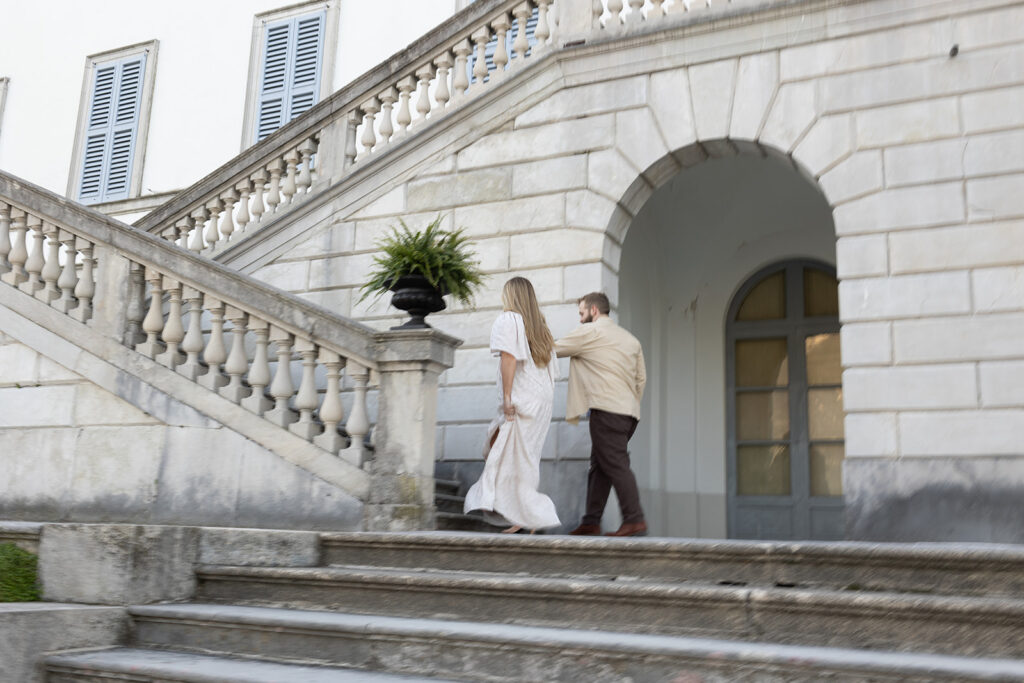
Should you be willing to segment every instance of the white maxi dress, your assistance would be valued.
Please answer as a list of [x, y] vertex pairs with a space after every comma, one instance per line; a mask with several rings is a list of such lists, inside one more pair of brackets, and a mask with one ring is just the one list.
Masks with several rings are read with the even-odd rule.
[[[485, 443], [486, 461], [480, 478], [466, 494], [464, 511], [481, 510], [488, 522], [498, 525], [513, 524], [529, 529], [542, 529], [561, 525], [553, 501], [546, 495], [538, 491], [541, 453], [551, 421], [556, 360], [554, 354], [545, 368], [538, 368], [532, 359], [522, 318], [518, 313], [506, 311], [499, 315], [492, 327], [490, 345], [491, 353], [499, 358], [502, 350], [514, 356], [517, 362], [512, 389], [512, 401], [515, 406], [515, 418], [507, 420], [502, 409], [502, 387], [500, 363], [498, 369], [498, 413], [489, 426]], [[496, 431], [497, 436], [492, 447], [487, 447]]]

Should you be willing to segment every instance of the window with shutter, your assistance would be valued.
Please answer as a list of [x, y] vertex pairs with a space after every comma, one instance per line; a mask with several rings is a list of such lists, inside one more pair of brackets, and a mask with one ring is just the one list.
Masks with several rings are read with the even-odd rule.
[[325, 37], [326, 12], [322, 11], [317, 13], [297, 16], [267, 24], [263, 40], [263, 50], [257, 114], [254, 129], [254, 142], [259, 142], [288, 122], [306, 112], [318, 101], [321, 77]]
[[143, 98], [143, 86], [147, 57], [146, 52], [121, 59], [95, 64], [90, 97], [86, 113], [78, 188], [78, 199], [88, 204], [128, 198], [131, 187], [131, 180]]

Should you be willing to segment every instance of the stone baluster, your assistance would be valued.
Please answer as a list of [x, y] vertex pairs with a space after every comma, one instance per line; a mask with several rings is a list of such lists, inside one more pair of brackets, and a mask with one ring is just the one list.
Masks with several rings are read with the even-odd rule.
[[297, 150], [293, 149], [286, 152], [283, 158], [286, 170], [284, 180], [282, 184], [282, 193], [284, 197], [282, 204], [290, 204], [297, 192], [297, 168], [300, 157]]
[[163, 350], [163, 346], [158, 338], [164, 326], [164, 319], [162, 310], [163, 276], [158, 272], [147, 266], [144, 279], [150, 284], [149, 290], [150, 302], [148, 311], [142, 324], [142, 328], [146, 335], [146, 340], [136, 345], [135, 350], [152, 359], [156, 358]]
[[474, 65], [472, 70], [474, 82], [480, 88], [488, 74], [486, 62], [486, 44], [490, 41], [491, 32], [489, 27], [485, 25], [477, 30], [470, 36], [475, 46], [476, 51], [474, 61]]
[[276, 343], [277, 366], [270, 389], [270, 393], [275, 403], [272, 409], [264, 413], [263, 417], [281, 427], [286, 427], [297, 420], [297, 415], [289, 408], [288, 403], [294, 393], [294, 389], [291, 376], [292, 335], [272, 325], [270, 329], [270, 340]]
[[11, 208], [11, 228], [14, 232], [13, 244], [8, 256], [11, 269], [0, 278], [4, 282], [13, 286], [17, 286], [28, 279], [25, 267], [28, 256], [26, 241], [27, 224], [25, 212], [19, 209]]
[[234, 204], [239, 200], [239, 194], [234, 188], [230, 188], [219, 195], [224, 207], [221, 219], [219, 232], [225, 241], [229, 241], [235, 230], [233, 215], [233, 210]]
[[249, 388], [243, 385], [243, 378], [248, 369], [248, 360], [245, 348], [245, 342], [247, 314], [243, 311], [228, 305], [225, 310], [225, 316], [232, 324], [232, 339], [231, 350], [224, 368], [230, 379], [227, 385], [220, 388], [219, 394], [237, 404], [250, 393]]
[[314, 138], [311, 137], [302, 142], [297, 149], [300, 156], [299, 171], [296, 183], [299, 191], [304, 194], [310, 190], [313, 180], [312, 176], [313, 166], [313, 160], [317, 150], [317, 144]]
[[82, 270], [74, 291], [75, 297], [79, 303], [71, 313], [72, 317], [80, 322], [85, 323], [92, 317], [92, 302], [95, 291], [94, 271], [95, 261], [93, 257], [94, 245], [90, 242], [79, 237], [76, 241], [76, 247], [82, 255]]
[[516, 19], [516, 32], [513, 46], [514, 57], [517, 65], [522, 63], [529, 48], [529, 42], [526, 33], [526, 28], [527, 22], [533, 12], [529, 2], [522, 2], [513, 9], [513, 14]]
[[179, 348], [185, 336], [185, 332], [182, 322], [182, 283], [168, 277], [164, 277], [163, 288], [168, 295], [169, 300], [167, 317], [162, 332], [161, 337], [165, 345], [165, 351], [155, 357], [156, 361], [173, 370], [185, 360]]
[[397, 85], [400, 100], [398, 113], [396, 120], [400, 128], [399, 135], [403, 136], [407, 135], [412, 119], [411, 115], [410, 104], [411, 93], [416, 89], [416, 79], [412, 76], [406, 76], [399, 81]]
[[368, 414], [366, 402], [366, 394], [369, 375], [369, 370], [358, 363], [349, 362], [347, 369], [348, 376], [352, 379], [354, 385], [352, 409], [346, 424], [346, 430], [350, 438], [348, 458], [354, 464], [361, 465], [365, 455], [365, 443], [369, 428]]
[[211, 249], [215, 247], [220, 238], [219, 229], [219, 217], [223, 210], [223, 201], [218, 197], [207, 202], [206, 207], [209, 211], [210, 217], [204, 233], [206, 248]]
[[234, 218], [239, 233], [244, 232], [250, 221], [249, 207], [250, 199], [252, 192], [252, 182], [248, 177], [235, 185], [235, 189], [238, 193], [239, 199]]
[[344, 366], [344, 361], [337, 353], [321, 348], [319, 354], [319, 362], [325, 366], [327, 383], [324, 398], [318, 415], [323, 424], [323, 433], [314, 439], [314, 444], [332, 453], [338, 453], [344, 445], [344, 441], [338, 430], [338, 426], [344, 417], [344, 412], [340, 396], [340, 382], [341, 370]]
[[307, 440], [311, 440], [321, 432], [321, 426], [313, 421], [313, 413], [318, 407], [318, 394], [316, 386], [315, 371], [317, 352], [317, 346], [310, 340], [299, 337], [295, 339], [295, 349], [300, 355], [302, 359], [302, 376], [298, 393], [295, 398], [295, 407], [299, 412], [299, 420], [288, 427], [291, 432]]
[[469, 40], [461, 40], [453, 49], [455, 56], [455, 60], [453, 80], [452, 86], [454, 91], [454, 100], [457, 101], [461, 99], [465, 96], [470, 84], [468, 74], [468, 61], [473, 49]]
[[350, 168], [355, 162], [357, 154], [357, 130], [361, 115], [357, 107], [348, 113], [346, 122], [344, 156], [343, 170]]
[[278, 206], [282, 203], [281, 194], [281, 176], [284, 169], [284, 162], [280, 159], [275, 159], [268, 164], [267, 170], [270, 174], [269, 189], [265, 201], [268, 213], [276, 212]]
[[0, 275], [4, 274], [10, 271], [11, 267], [7, 257], [11, 251], [11, 213], [11, 207], [7, 204], [0, 201]]
[[[125, 313], [126, 325], [124, 344], [134, 349], [146, 336], [142, 329], [142, 322], [146, 311], [145, 302], [145, 267], [136, 263], [131, 263], [128, 278], [127, 304]], [[66, 291], [63, 284], [64, 275], [67, 271], [67, 261], [59, 283], [63, 292]], [[70, 257], [72, 274], [74, 272], [73, 257]], [[64, 305], [64, 299], [62, 298], [58, 303]]]
[[646, 0], [628, 0], [628, 3], [631, 9], [625, 18], [625, 23], [630, 24], [638, 24], [644, 21], [643, 8]]
[[77, 236], [64, 230], [59, 230], [59, 240], [64, 247], [64, 254], [65, 262], [57, 284], [61, 291], [61, 297], [53, 306], [67, 315], [77, 305], [77, 301], [74, 297], [74, 291], [78, 281], [78, 277], [76, 265], [77, 251], [75, 247]]
[[608, 9], [611, 14], [611, 16], [605, 28], [617, 28], [624, 23], [621, 14], [624, 7], [622, 0], [608, 0]]
[[186, 216], [186, 217], [179, 219], [176, 223], [177, 245], [184, 249], [188, 249], [188, 237], [193, 223], [191, 218]]
[[372, 97], [362, 104], [360, 108], [363, 113], [363, 127], [360, 142], [364, 148], [364, 155], [369, 155], [377, 142], [377, 135], [374, 127], [376, 115], [381, 109], [379, 100], [375, 97]]
[[178, 372], [193, 381], [202, 373], [203, 367], [200, 361], [200, 354], [203, 350], [204, 344], [202, 329], [202, 293], [192, 287], [184, 286], [182, 294], [188, 305], [188, 330], [184, 337], [181, 348], [186, 354], [185, 361], [175, 368]]
[[[552, 34], [550, 23], [551, 17], [549, 7], [552, 0], [533, 0], [538, 10], [538, 17], [534, 32], [534, 36], [536, 43], [532, 51], [533, 54], [540, 54], [549, 49], [549, 39]], [[596, 4], [600, 5], [600, 0], [595, 0]]]
[[205, 247], [203, 236], [203, 227], [208, 216], [208, 212], [205, 207], [201, 207], [192, 211], [190, 215], [193, 221], [194, 229], [193, 229], [188, 247], [191, 252], [198, 253], [202, 252]]
[[506, 68], [510, 60], [508, 51], [507, 40], [507, 34], [511, 27], [511, 21], [510, 17], [507, 13], [503, 13], [496, 19], [492, 21], [491, 25], [495, 32], [497, 41], [493, 57], [493, 61], [495, 65], [495, 70], [491, 77], [496, 81], [504, 79], [506, 75]]
[[663, 7], [665, 0], [652, 0], [652, 7], [648, 12], [646, 17], [647, 21], [659, 21], [665, 16], [665, 8]]
[[198, 383], [211, 391], [215, 391], [227, 384], [227, 378], [221, 373], [221, 366], [225, 361], [227, 357], [224, 341], [224, 334], [223, 330], [225, 306], [223, 302], [207, 294], [204, 294], [204, 307], [210, 312], [210, 334], [203, 354], [203, 358], [208, 368], [207, 372], [198, 378]]
[[42, 229], [42, 218], [28, 213], [26, 221], [27, 228], [31, 231], [32, 249], [24, 265], [27, 275], [27, 279], [19, 285], [19, 289], [29, 294], [34, 294], [44, 286], [40, 275], [45, 264], [44, 255], [44, 235]]
[[266, 210], [264, 199], [268, 177], [268, 171], [261, 169], [252, 174], [251, 178], [253, 185], [252, 201], [251, 203], [250, 212], [253, 223], [259, 223]]
[[43, 226], [43, 232], [46, 238], [47, 254], [41, 274], [44, 284], [44, 288], [36, 293], [36, 297], [47, 303], [52, 302], [60, 297], [58, 282], [61, 272], [59, 260], [60, 244], [58, 240], [59, 230], [54, 224], [44, 221]]
[[674, 4], [670, 7], [668, 9], [667, 13], [671, 14], [688, 12], [689, 8], [684, 0], [675, 0]]
[[451, 98], [451, 92], [449, 86], [449, 77], [454, 62], [451, 52], [445, 51], [442, 55], [434, 60], [437, 78], [434, 94], [434, 99], [437, 103], [437, 109], [443, 112], [446, 108]]
[[396, 88], [391, 87], [381, 93], [378, 97], [381, 103], [381, 118], [378, 129], [380, 135], [382, 147], [389, 144], [394, 133], [393, 112], [394, 105], [398, 100], [398, 92]]
[[240, 402], [243, 407], [258, 415], [262, 415], [274, 405], [265, 395], [265, 390], [271, 379], [268, 356], [269, 332], [269, 323], [250, 314], [249, 319], [249, 330], [253, 332], [255, 339], [255, 346], [254, 357], [248, 375], [248, 382], [252, 389], [251, 394]]
[[429, 90], [430, 81], [434, 78], [435, 70], [432, 64], [425, 64], [415, 71], [415, 75], [418, 82], [418, 97], [416, 107], [419, 117], [416, 121], [421, 122], [426, 119], [431, 110]]
[[601, 22], [601, 18], [605, 10], [604, 4], [604, 0], [592, 0], [592, 29], [598, 30], [604, 27]]

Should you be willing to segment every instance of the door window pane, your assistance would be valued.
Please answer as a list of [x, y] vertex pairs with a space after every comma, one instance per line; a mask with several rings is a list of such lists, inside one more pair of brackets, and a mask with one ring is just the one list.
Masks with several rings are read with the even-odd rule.
[[842, 496], [842, 464], [844, 457], [844, 446], [840, 444], [812, 444], [810, 448], [810, 495], [815, 496]]
[[736, 319], [742, 321], [781, 319], [786, 318], [785, 295], [785, 272], [781, 271], [767, 277], [754, 287], [746, 296], [738, 311]]
[[736, 357], [735, 362], [737, 387], [774, 386], [786, 386], [788, 382], [788, 358], [785, 338], [775, 339], [741, 340], [736, 342]]
[[826, 439], [844, 439], [842, 392], [840, 388], [808, 389], [808, 406], [809, 436], [811, 440]]
[[790, 473], [790, 455], [788, 445], [772, 445], [770, 446], [741, 446], [737, 448], [737, 492], [741, 495], [776, 495], [787, 496], [791, 494]]
[[831, 333], [808, 336], [805, 340], [808, 384], [812, 386], [821, 385], [837, 385], [841, 383], [840, 337], [838, 333]]
[[737, 397], [736, 429], [738, 440], [781, 440], [789, 438], [789, 393], [785, 391], [763, 391], [761, 392], [738, 392]]
[[838, 316], [838, 283], [835, 277], [828, 273], [817, 269], [807, 268], [804, 271], [804, 315], [809, 317], [820, 316]]

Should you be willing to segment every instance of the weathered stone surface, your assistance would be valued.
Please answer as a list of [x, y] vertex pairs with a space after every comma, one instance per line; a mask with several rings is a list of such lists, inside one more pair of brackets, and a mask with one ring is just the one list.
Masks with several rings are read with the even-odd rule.
[[[850, 458], [844, 462], [844, 480], [851, 483], [846, 487], [847, 515], [847, 536], [853, 539], [888, 541], [989, 541], [1021, 544], [1024, 540], [1024, 532], [1020, 524], [1020, 502], [1024, 485], [1024, 459], [1017, 457], [995, 457], [978, 456], [970, 458], [944, 457], [925, 457], [908, 459], [878, 458]], [[970, 426], [959, 422], [956, 427], [965, 428]]]
[[199, 530], [199, 551], [197, 561], [202, 564], [213, 564], [243, 566], [313, 566], [319, 563], [319, 535], [315, 532], [233, 528], [204, 527]]
[[91, 524], [52, 524], [44, 527], [40, 544], [39, 569], [44, 599], [51, 601], [122, 605], [186, 599], [192, 597], [195, 587], [195, 578], [191, 570], [198, 556], [198, 530], [190, 527]]
[[51, 603], [18, 603], [0, 604], [0, 678], [11, 683], [42, 683], [48, 680], [40, 665], [40, 659], [45, 653], [65, 649], [110, 647], [121, 643], [127, 634], [128, 622], [125, 610], [120, 608]]

